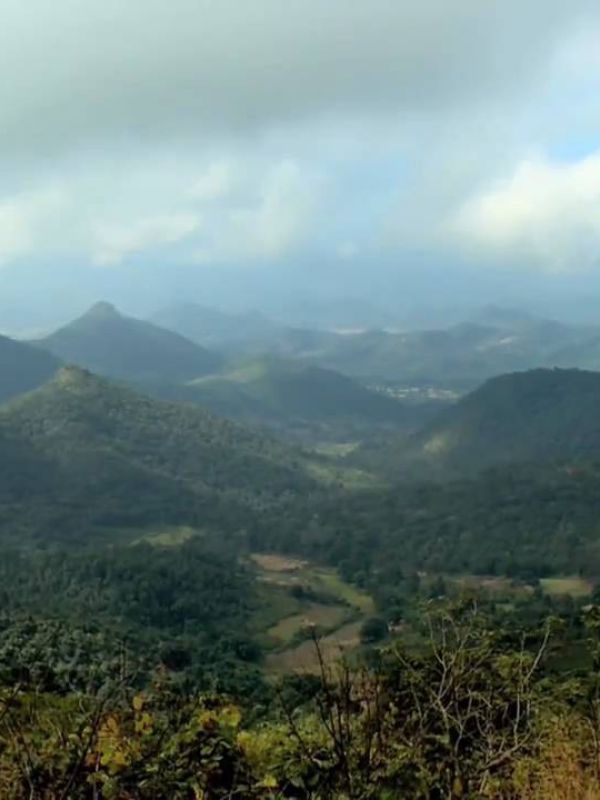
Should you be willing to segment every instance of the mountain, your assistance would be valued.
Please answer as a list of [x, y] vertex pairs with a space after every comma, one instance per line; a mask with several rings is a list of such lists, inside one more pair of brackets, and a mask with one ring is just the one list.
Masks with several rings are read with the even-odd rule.
[[514, 329], [518, 327], [526, 327], [540, 320], [540, 318], [524, 310], [504, 306], [500, 306], [492, 303], [483, 306], [470, 313], [467, 321], [490, 327], [497, 327], [503, 329]]
[[367, 388], [353, 379], [336, 372], [301, 362], [274, 357], [266, 357], [246, 362], [227, 372], [197, 379], [183, 386], [164, 386], [160, 388], [161, 396], [169, 399], [184, 400], [198, 404], [227, 417], [269, 425], [286, 430], [313, 427], [314, 432], [342, 434], [342, 429], [349, 431], [362, 425], [371, 429], [380, 426], [414, 428], [439, 409], [439, 404], [401, 402]]
[[520, 462], [548, 462], [556, 460], [580, 460], [600, 458], [600, 373], [575, 370], [539, 369], [531, 371], [504, 375], [490, 380], [447, 409], [406, 443], [398, 458], [405, 463], [448, 472], [472, 472], [496, 465]]
[[592, 370], [600, 370], [600, 332], [580, 340], [571, 343], [559, 349], [554, 355], [554, 360], [557, 366], [565, 367], [575, 364], [581, 368]]
[[313, 486], [304, 468], [302, 454], [259, 433], [217, 417], [201, 409], [150, 399], [75, 367], [62, 368], [50, 383], [0, 408], [0, 528], [7, 524], [16, 534], [20, 526], [50, 535], [91, 528], [185, 522], [223, 527], [234, 517], [239, 528], [251, 523], [248, 510], [255, 505], [266, 506], [283, 493]]
[[152, 317], [152, 321], [177, 332], [195, 342], [206, 347], [212, 347], [238, 357], [271, 355], [286, 358], [316, 359], [337, 343], [341, 336], [333, 332], [322, 330], [298, 328], [278, 323], [258, 312], [230, 313], [195, 304], [181, 304], [160, 311]]
[[20, 394], [38, 387], [44, 383], [56, 372], [60, 365], [59, 360], [54, 356], [28, 344], [14, 340], [0, 335], [0, 403]]
[[128, 381], [184, 381], [211, 372], [220, 366], [221, 358], [176, 333], [147, 322], [122, 315], [110, 303], [100, 302], [95, 305], [84, 315], [52, 334], [35, 342], [38, 346], [52, 353], [65, 362], [75, 364], [106, 376]]
[[[321, 338], [312, 351], [300, 355], [318, 364], [372, 383], [392, 383], [405, 385], [431, 385], [465, 390], [472, 388], [488, 378], [512, 371], [559, 365], [557, 354], [564, 348], [585, 343], [593, 333], [593, 329], [568, 326], [551, 320], [533, 319], [492, 309], [485, 316], [489, 322], [464, 322], [446, 329], [402, 332], [391, 332], [380, 330]], [[575, 352], [570, 360], [566, 360], [564, 366], [581, 367]]]
[[255, 347], [270, 346], [279, 334], [284, 330], [284, 326], [278, 324], [259, 312], [253, 311], [234, 313], [225, 312], [214, 308], [193, 303], [183, 303], [162, 309], [152, 316], [151, 322], [178, 333], [192, 341], [208, 347], [222, 348], [237, 344]]

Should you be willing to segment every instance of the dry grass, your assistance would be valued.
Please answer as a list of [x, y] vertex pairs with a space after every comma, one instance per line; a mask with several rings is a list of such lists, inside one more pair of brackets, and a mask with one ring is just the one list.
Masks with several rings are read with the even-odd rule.
[[[274, 674], [294, 672], [319, 674], [319, 661], [313, 640], [307, 640], [299, 645], [281, 652], [268, 655], [266, 659], [267, 672]], [[320, 639], [321, 652], [325, 662], [330, 664], [338, 660], [342, 655], [356, 648], [360, 642], [360, 631], [363, 621], [356, 621], [343, 626], [333, 633]]]
[[586, 597], [590, 595], [592, 591], [592, 582], [577, 576], [570, 577], [541, 579], [540, 584], [544, 592], [549, 595], [567, 595], [575, 598]]
[[551, 729], [546, 732], [547, 743], [538, 757], [518, 764], [515, 775], [516, 792], [514, 796], [519, 800], [600, 800], [600, 781], [594, 765], [594, 756], [592, 750], [592, 738], [589, 731], [581, 720], [563, 719], [553, 723]]

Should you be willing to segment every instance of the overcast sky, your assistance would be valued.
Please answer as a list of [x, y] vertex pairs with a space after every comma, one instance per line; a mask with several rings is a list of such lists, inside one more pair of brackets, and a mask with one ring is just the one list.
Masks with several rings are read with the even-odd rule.
[[414, 0], [2, 0], [0, 14], [0, 308], [7, 328], [36, 313], [42, 324], [104, 295], [139, 313], [179, 299], [270, 307], [302, 296], [312, 303], [337, 291], [386, 305], [459, 303], [466, 298], [525, 300], [571, 286], [573, 297], [600, 289], [600, 4], [586, 0]]

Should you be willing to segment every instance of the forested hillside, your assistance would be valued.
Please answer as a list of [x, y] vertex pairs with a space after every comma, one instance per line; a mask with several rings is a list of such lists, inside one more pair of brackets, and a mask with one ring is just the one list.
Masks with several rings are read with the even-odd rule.
[[334, 371], [308, 365], [303, 362], [272, 357], [267, 357], [239, 363], [228, 370], [181, 384], [164, 384], [153, 387], [152, 392], [168, 399], [191, 402], [224, 416], [273, 428], [287, 435], [295, 435], [306, 442], [359, 440], [382, 430], [414, 430], [425, 420], [432, 417], [445, 403], [432, 401], [408, 402], [392, 398], [367, 388], [354, 380]]
[[226, 520], [239, 505], [247, 507], [267, 505], [285, 492], [310, 488], [311, 484], [301, 454], [264, 435], [219, 418], [201, 409], [153, 400], [74, 367], [62, 368], [49, 384], [0, 408], [0, 434], [7, 443], [0, 455], [0, 467], [2, 471], [3, 525], [7, 530], [32, 527], [53, 536], [88, 526], [144, 525], [162, 520], [176, 523], [202, 520], [207, 523]]
[[[570, 724], [579, 778], [593, 787], [592, 757], [582, 732], [591, 718], [581, 694], [593, 692], [596, 678], [586, 672], [594, 656], [594, 612], [600, 568], [598, 519], [600, 476], [591, 447], [598, 376], [580, 372], [540, 371], [492, 380], [410, 440], [458, 420], [465, 433], [464, 456], [496, 446], [509, 463], [481, 473], [478, 462], [465, 462], [476, 474], [466, 480], [450, 460], [433, 484], [416, 478], [388, 485], [345, 464], [314, 455], [192, 405], [155, 400], [76, 367], [64, 367], [49, 383], [0, 407], [0, 547], [0, 787], [17, 800], [42, 787], [84, 800], [125, 796], [146, 800], [165, 791], [183, 799], [198, 784], [208, 797], [309, 798], [377, 798], [397, 789], [428, 800], [433, 796], [474, 797], [491, 780], [508, 797], [530, 800], [544, 781], [566, 780], [547, 754]], [[307, 373], [280, 369], [281, 394], [273, 394], [273, 375], [242, 375], [261, 399], [307, 407], [301, 392]], [[323, 414], [352, 397], [373, 402], [350, 382], [326, 375]], [[445, 685], [443, 664], [455, 671], [456, 692], [415, 721], [408, 698], [427, 704]], [[451, 714], [451, 736], [462, 730], [461, 746], [436, 744]], [[453, 714], [470, 697], [473, 729]], [[542, 631], [550, 615], [560, 620], [551, 646]], [[537, 727], [549, 695], [556, 711]], [[33, 770], [18, 757], [25, 740]], [[525, 702], [529, 712], [515, 716], [513, 701]], [[519, 418], [529, 418], [529, 450]], [[517, 463], [528, 451], [536, 454], [529, 464]], [[361, 752], [369, 741], [374, 748], [366, 761]], [[508, 756], [505, 743], [508, 730], [514, 738]]]
[[48, 381], [60, 366], [60, 361], [52, 355], [25, 343], [16, 341], [7, 337], [0, 336], [0, 402], [4, 402], [13, 397], [36, 388]]
[[511, 463], [560, 461], [569, 459], [584, 461], [600, 458], [600, 373], [577, 370], [541, 369], [505, 375], [492, 379], [445, 410], [412, 437], [366, 445], [357, 461], [397, 478], [424, 477], [451, 477], [458, 474], [475, 473], [490, 466]]

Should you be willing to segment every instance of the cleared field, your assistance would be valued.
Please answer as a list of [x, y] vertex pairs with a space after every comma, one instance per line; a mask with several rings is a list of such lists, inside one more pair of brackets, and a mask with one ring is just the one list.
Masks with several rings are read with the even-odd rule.
[[292, 615], [281, 620], [267, 631], [268, 635], [284, 643], [289, 641], [294, 635], [308, 625], [314, 625], [321, 628], [329, 629], [341, 625], [348, 615], [348, 610], [345, 606], [311, 603], [301, 613]]
[[202, 535], [202, 532], [189, 526], [180, 526], [178, 527], [158, 528], [135, 540], [132, 544], [138, 544], [144, 542], [153, 546], [160, 547], [177, 547], [196, 536]]
[[375, 612], [374, 600], [367, 594], [355, 586], [346, 582], [333, 570], [319, 569], [314, 569], [314, 577], [317, 582], [329, 592], [343, 600], [350, 605], [358, 609], [362, 614], [369, 615]]
[[[498, 598], [505, 598], [508, 602], [513, 599], [530, 595], [534, 592], [534, 586], [526, 583], [515, 582], [511, 578], [498, 576], [464, 575], [459, 576], [443, 575], [443, 579], [463, 589], [485, 590]], [[591, 581], [579, 576], [566, 576], [540, 579], [539, 583], [543, 592], [548, 595], [559, 596], [570, 596], [576, 598], [587, 597], [592, 593], [593, 585]], [[434, 576], [430, 576], [432, 581]]]
[[374, 614], [374, 605], [372, 597], [357, 587], [344, 581], [334, 569], [316, 566], [307, 561], [277, 554], [261, 553], [255, 553], [250, 556], [251, 561], [259, 568], [259, 577], [264, 581], [281, 586], [303, 586], [313, 592], [328, 595], [333, 601], [338, 600], [356, 609], [363, 614]]
[[[313, 642], [308, 640], [294, 646], [286, 646], [308, 623], [331, 632], [320, 639], [324, 657], [328, 661], [336, 660], [342, 651], [351, 650], [360, 645], [359, 632], [365, 617], [375, 613], [373, 598], [359, 588], [344, 581], [334, 569], [317, 566], [307, 561], [277, 554], [255, 553], [250, 556], [264, 588], [264, 595], [277, 601], [264, 604], [255, 617], [257, 633], [263, 632], [267, 646], [280, 648], [266, 657], [266, 671], [273, 674], [290, 671], [317, 671], [318, 661]], [[263, 624], [269, 618], [269, 625]]]
[[442, 576], [445, 580], [466, 590], [484, 590], [490, 594], [498, 598], [507, 598], [514, 599], [518, 597], [524, 597], [532, 594], [534, 590], [531, 585], [515, 583], [512, 579], [500, 576], [470, 575], [462, 575], [460, 576]]
[[284, 556], [277, 554], [271, 554], [255, 553], [250, 556], [251, 560], [262, 570], [266, 572], [284, 573], [302, 570], [309, 566], [309, 562], [288, 556]]
[[274, 646], [267, 632], [281, 621], [290, 617], [302, 614], [306, 603], [292, 595], [287, 588], [264, 582], [257, 587], [257, 603], [250, 620], [250, 627], [255, 635], [267, 636], [267, 646]]
[[384, 485], [384, 482], [378, 477], [362, 469], [344, 466], [341, 462], [333, 462], [331, 463], [314, 461], [307, 463], [307, 472], [316, 480], [328, 484], [338, 484], [347, 488], [371, 488]]
[[336, 458], [342, 458], [348, 455], [357, 449], [359, 445], [359, 442], [338, 443], [333, 442], [333, 443], [326, 442], [316, 446], [314, 449], [318, 454]]
[[[308, 640], [293, 648], [268, 655], [266, 659], [266, 671], [272, 674], [278, 674], [290, 672], [298, 672], [315, 674], [319, 672], [319, 662], [314, 643]], [[320, 646], [323, 660], [330, 665], [347, 653], [355, 649], [360, 643], [361, 620], [343, 626], [333, 633], [320, 639]]]
[[553, 578], [541, 579], [540, 582], [542, 589], [546, 594], [555, 596], [566, 595], [573, 597], [584, 597], [588, 596], [592, 593], [593, 587], [590, 581], [578, 576], [570, 576], [572, 577]]

